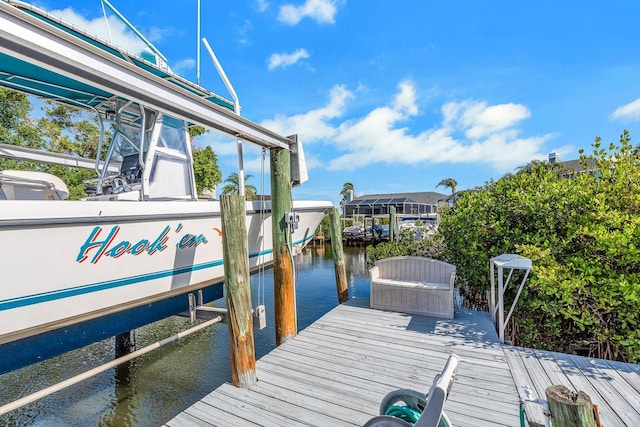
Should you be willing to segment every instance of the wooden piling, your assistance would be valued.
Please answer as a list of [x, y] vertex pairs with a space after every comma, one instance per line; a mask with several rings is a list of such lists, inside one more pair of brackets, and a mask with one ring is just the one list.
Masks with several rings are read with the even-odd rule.
[[270, 153], [271, 185], [271, 199], [273, 246], [274, 297], [276, 344], [278, 346], [292, 338], [297, 334], [297, 321], [296, 316], [294, 275], [291, 248], [291, 231], [285, 217], [286, 214], [292, 212], [292, 205], [290, 171], [290, 150], [279, 148], [271, 148]]
[[575, 393], [566, 387], [561, 385], [553, 385], [547, 388], [545, 392], [550, 411], [552, 416], [551, 420], [554, 427], [596, 427], [593, 405], [589, 396], [582, 391]]
[[331, 242], [334, 264], [336, 285], [338, 300], [340, 304], [348, 300], [348, 290], [342, 242], [340, 224], [340, 220], [338, 210], [334, 208], [329, 212], [330, 220]]
[[395, 206], [390, 206], [389, 217], [389, 241], [392, 242], [395, 240], [396, 223], [396, 219], [395, 215], [396, 211]]
[[232, 195], [222, 195], [220, 200], [221, 212], [223, 253], [225, 277], [225, 288], [227, 308], [227, 318], [232, 376], [233, 384], [238, 387], [247, 388], [257, 383], [255, 352], [251, 306], [250, 276], [246, 225], [245, 196], [238, 194]]
[[134, 344], [132, 336], [132, 330], [115, 336], [115, 359], [126, 355], [132, 352], [134, 348]]

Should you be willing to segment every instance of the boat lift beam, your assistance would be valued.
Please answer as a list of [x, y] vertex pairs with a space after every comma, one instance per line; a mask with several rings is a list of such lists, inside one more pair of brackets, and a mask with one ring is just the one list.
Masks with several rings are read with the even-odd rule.
[[266, 148], [281, 148], [289, 150], [291, 141], [287, 138], [254, 123], [223, 107], [213, 104], [189, 90], [166, 79], [148, 72], [125, 59], [114, 61], [113, 53], [108, 52], [21, 10], [5, 2], [0, 1], [0, 52], [58, 75], [75, 80], [190, 122]]
[[[24, 160], [50, 164], [94, 170], [96, 164], [96, 160], [81, 157], [56, 153], [51, 153], [31, 148], [12, 145], [0, 143], [0, 158], [9, 158], [19, 160]], [[110, 172], [119, 173], [119, 168], [115, 165], [109, 165], [108, 169]], [[103, 162], [99, 162], [100, 168], [104, 167]]]

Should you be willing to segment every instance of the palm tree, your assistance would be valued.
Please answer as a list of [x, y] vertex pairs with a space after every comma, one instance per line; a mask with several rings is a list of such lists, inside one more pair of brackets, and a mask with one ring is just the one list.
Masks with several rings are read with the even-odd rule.
[[342, 196], [342, 200], [344, 204], [345, 202], [346, 204], [349, 191], [354, 192], [354, 186], [351, 182], [348, 182], [344, 183], [343, 187], [340, 193], [338, 193]]
[[438, 183], [436, 187], [442, 186], [450, 189], [452, 195], [456, 193], [457, 182], [455, 179], [451, 178], [445, 178]]
[[354, 186], [351, 182], [348, 182], [344, 183], [343, 187], [340, 193], [339, 193], [342, 197], [340, 204], [342, 208], [343, 215], [345, 215], [345, 207], [348, 202], [348, 195], [354, 193]]
[[[226, 195], [229, 194], [238, 194], [239, 190], [239, 177], [237, 173], [233, 172], [223, 181], [228, 184], [223, 187], [222, 194]], [[253, 200], [257, 199], [257, 190], [255, 186], [246, 184], [246, 183], [254, 175], [250, 174], [245, 174], [245, 191], [245, 196], [246, 200]]]

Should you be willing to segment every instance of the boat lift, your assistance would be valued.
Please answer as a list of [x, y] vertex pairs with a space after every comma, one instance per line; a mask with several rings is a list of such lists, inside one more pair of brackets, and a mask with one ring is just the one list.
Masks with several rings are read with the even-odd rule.
[[[89, 43], [62, 29], [5, 2], [0, 2], [0, 58], [3, 62], [2, 85], [24, 91], [38, 75], [47, 75], [46, 83], [41, 79], [42, 90], [64, 87], [69, 95], [85, 97], [77, 104], [90, 105], [90, 99], [115, 95], [187, 121], [266, 148], [277, 148], [290, 149], [291, 140], [240, 116], [233, 109], [233, 103], [219, 97], [212, 99], [215, 95], [169, 72], [150, 75], [149, 67], [141, 68], [134, 56], [113, 46], [113, 50], [107, 51], [97, 44]], [[123, 61], [113, 61], [114, 52], [122, 57]], [[58, 19], [50, 15], [49, 19], [54, 22]]]
[[[80, 29], [63, 25], [61, 20], [21, 2], [0, 1], [0, 86], [106, 114], [115, 113], [108, 106], [123, 105], [122, 113], [130, 113], [126, 108], [138, 106], [139, 119], [144, 124], [145, 109], [156, 111], [228, 135], [239, 141], [245, 141], [267, 149], [282, 149], [292, 153], [291, 180], [294, 184], [305, 182], [307, 174], [301, 143], [296, 136], [282, 136], [240, 116], [239, 105], [235, 96], [235, 104], [204, 89], [144, 59], [131, 54], [107, 42], [97, 39]], [[19, 401], [0, 407], [0, 415], [118, 364], [215, 323], [222, 322], [224, 315], [210, 312], [210, 320], [179, 334], [161, 341]], [[0, 153], [15, 158], [27, 158], [38, 153], [4, 145], [0, 146]], [[264, 325], [263, 309], [258, 308], [256, 326]], [[56, 163], [68, 164], [73, 160], [65, 156], [59, 156]], [[73, 166], [89, 168], [90, 163], [78, 161]], [[295, 214], [287, 212], [286, 216], [296, 218]], [[110, 165], [104, 164], [103, 169], [109, 169]]]

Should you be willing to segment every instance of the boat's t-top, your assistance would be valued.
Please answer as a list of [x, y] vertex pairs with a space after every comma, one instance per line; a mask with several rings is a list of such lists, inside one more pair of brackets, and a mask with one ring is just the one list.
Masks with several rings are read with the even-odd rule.
[[[194, 180], [190, 139], [186, 121], [150, 109], [135, 103], [116, 100], [113, 109], [99, 112], [101, 124], [108, 120], [112, 125], [113, 134], [103, 162], [95, 162], [99, 178], [85, 182], [85, 190], [89, 195], [89, 200], [149, 200], [174, 199], [193, 200], [197, 197]], [[104, 144], [102, 136], [97, 151], [100, 160]], [[105, 133], [103, 128], [101, 135]]]

